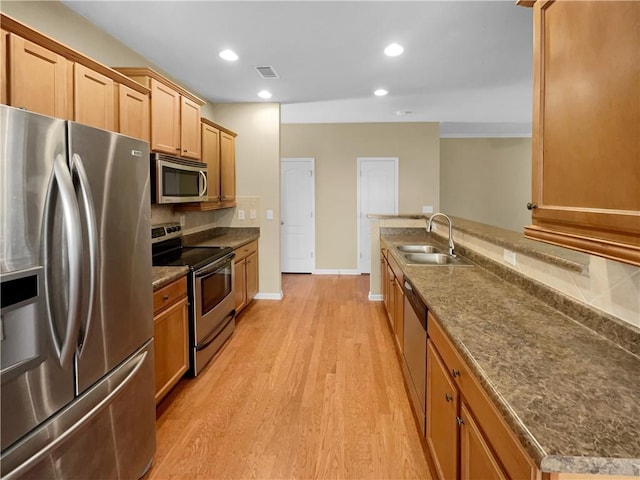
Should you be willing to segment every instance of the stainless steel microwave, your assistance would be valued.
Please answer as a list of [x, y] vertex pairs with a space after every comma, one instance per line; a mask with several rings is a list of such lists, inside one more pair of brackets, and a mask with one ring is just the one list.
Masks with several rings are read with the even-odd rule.
[[159, 204], [168, 204], [207, 201], [207, 165], [201, 162], [184, 159], [158, 153], [151, 153], [152, 188], [152, 202]]

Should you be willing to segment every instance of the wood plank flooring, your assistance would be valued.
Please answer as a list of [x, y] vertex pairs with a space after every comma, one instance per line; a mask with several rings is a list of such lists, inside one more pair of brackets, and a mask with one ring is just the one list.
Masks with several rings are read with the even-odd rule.
[[197, 379], [183, 379], [157, 408], [157, 451], [153, 465], [146, 479], [360, 479], [431, 478], [405, 391], [390, 332], [381, 302], [369, 302], [367, 298], [369, 277], [363, 276], [283, 275], [284, 300], [278, 301], [255, 301], [241, 314], [235, 334], [211, 365]]

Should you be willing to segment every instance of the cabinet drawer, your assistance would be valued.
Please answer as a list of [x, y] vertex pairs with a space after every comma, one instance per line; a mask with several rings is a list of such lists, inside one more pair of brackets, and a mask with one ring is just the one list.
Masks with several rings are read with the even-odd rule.
[[258, 242], [259, 241], [255, 240], [234, 250], [236, 254], [235, 261], [237, 263], [252, 254], [257, 252], [258, 248]]
[[182, 297], [187, 296], [187, 284], [186, 277], [183, 277], [165, 286], [154, 292], [153, 297], [153, 304], [154, 314], [166, 307], [172, 304]]
[[450, 374], [453, 378], [473, 415], [480, 429], [489, 442], [499, 460], [510, 478], [527, 479], [536, 479], [536, 469], [513, 432], [478, 382], [433, 315], [428, 313], [428, 335], [442, 358]]

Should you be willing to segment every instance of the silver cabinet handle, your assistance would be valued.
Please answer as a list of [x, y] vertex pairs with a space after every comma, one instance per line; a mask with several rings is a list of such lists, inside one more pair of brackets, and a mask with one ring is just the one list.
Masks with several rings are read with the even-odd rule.
[[98, 232], [95, 209], [89, 181], [82, 159], [79, 154], [73, 154], [71, 164], [71, 174], [77, 173], [79, 181], [81, 193], [85, 209], [85, 218], [87, 231], [87, 235], [89, 242], [89, 299], [87, 307], [85, 329], [80, 340], [78, 355], [81, 356], [84, 350], [85, 340], [89, 337], [93, 324], [92, 318], [95, 307], [96, 297], [96, 293], [98, 289], [98, 267], [99, 251]]
[[169, 299], [169, 295], [165, 294], [162, 297], [163, 300], [165, 301]]
[[446, 393], [445, 395], [445, 399], [447, 402], [451, 402], [453, 399], [453, 398], [450, 394]]
[[62, 155], [58, 153], [53, 162], [53, 168], [49, 181], [45, 201], [43, 222], [44, 266], [50, 265], [49, 252], [51, 245], [51, 230], [53, 221], [51, 214], [54, 207], [53, 198], [55, 183], [59, 191], [68, 251], [68, 309], [65, 335], [61, 346], [54, 324], [48, 274], [44, 275], [44, 281], [48, 319], [54, 346], [62, 368], [66, 369], [71, 368], [80, 327], [81, 292], [82, 244], [79, 209], [70, 172]]
[[533, 202], [528, 202], [527, 205], [526, 204], [528, 210], [533, 210], [533, 209], [537, 208], [537, 204], [531, 203]]
[[452, 369], [452, 376], [455, 378], [460, 376], [460, 371], [456, 369]]
[[464, 424], [465, 423], [463, 419], [461, 417], [457, 416], [456, 415], [456, 420], [458, 425], [460, 426]]
[[207, 178], [205, 173], [201, 171], [199, 171], [199, 173], [202, 178], [203, 182], [202, 181], [203, 186], [202, 190], [199, 192], [199, 196], [203, 196], [206, 194], [207, 190], [207, 186], [208, 186], [207, 182]]

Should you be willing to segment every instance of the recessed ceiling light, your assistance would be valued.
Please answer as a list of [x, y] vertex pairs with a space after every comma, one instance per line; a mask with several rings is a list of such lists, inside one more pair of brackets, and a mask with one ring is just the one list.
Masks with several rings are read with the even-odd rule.
[[229, 61], [235, 61], [239, 58], [237, 54], [231, 50], [227, 49], [220, 52], [219, 55], [222, 59]]
[[384, 96], [388, 94], [388, 91], [384, 89], [378, 89], [374, 91], [374, 95], [379, 96]]
[[404, 50], [404, 48], [400, 45], [396, 43], [392, 43], [385, 48], [384, 53], [388, 56], [398, 56], [402, 54]]
[[265, 90], [258, 92], [258, 96], [264, 99], [268, 99], [272, 97], [272, 95], [269, 91]]

